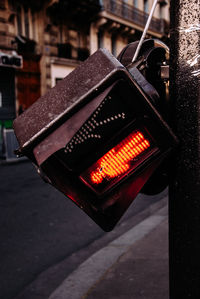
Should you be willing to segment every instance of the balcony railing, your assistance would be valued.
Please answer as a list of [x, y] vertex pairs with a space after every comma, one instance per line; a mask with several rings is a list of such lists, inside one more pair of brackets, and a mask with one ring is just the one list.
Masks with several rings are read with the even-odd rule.
[[51, 6], [50, 4], [47, 10], [49, 15], [50, 15], [57, 23], [58, 19], [69, 23], [74, 26], [85, 24], [90, 22], [93, 21], [96, 16], [97, 16], [101, 9], [101, 6], [99, 0], [60, 0], [56, 2], [54, 2]]
[[[103, 9], [107, 12], [111, 13], [119, 17], [134, 23], [139, 26], [144, 27], [146, 23], [148, 16], [148, 14], [124, 2], [119, 0], [103, 0]], [[150, 25], [149, 29], [155, 32], [163, 33], [164, 31], [163, 20], [159, 19], [153, 17]]]

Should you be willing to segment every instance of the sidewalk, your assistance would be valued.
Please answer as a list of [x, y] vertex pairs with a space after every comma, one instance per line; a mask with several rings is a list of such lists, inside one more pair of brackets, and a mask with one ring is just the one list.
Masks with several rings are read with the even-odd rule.
[[79, 266], [51, 295], [48, 299], [82, 299], [80, 298], [89, 299], [143, 299], [169, 299], [168, 280], [168, 235], [167, 212], [167, 205], [165, 207], [159, 210], [126, 233], [110, 243]]

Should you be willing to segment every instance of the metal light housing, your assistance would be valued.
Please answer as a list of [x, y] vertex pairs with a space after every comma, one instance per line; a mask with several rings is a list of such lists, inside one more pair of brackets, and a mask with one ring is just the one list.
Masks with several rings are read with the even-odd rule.
[[44, 179], [62, 192], [82, 209], [98, 224], [106, 231], [111, 230], [119, 220], [145, 183], [162, 161], [171, 151], [177, 143], [176, 137], [151, 102], [159, 99], [159, 95], [155, 88], [150, 84], [136, 67], [132, 66], [130, 71], [105, 49], [101, 49], [96, 52], [34, 104], [14, 121], [14, 128], [20, 147], [17, 155], [26, 155], [37, 167], [39, 172]]

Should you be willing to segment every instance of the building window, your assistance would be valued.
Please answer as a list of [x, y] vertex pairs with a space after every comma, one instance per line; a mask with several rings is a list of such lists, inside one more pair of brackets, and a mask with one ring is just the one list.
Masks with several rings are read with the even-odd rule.
[[116, 1], [115, 0], [111, 0], [110, 3], [110, 7], [112, 12], [115, 12], [116, 8]]
[[103, 33], [104, 32], [100, 31], [98, 33], [98, 48], [103, 48], [104, 44], [103, 43]]
[[137, 9], [138, 5], [138, 0], [133, 0], [133, 4], [135, 8], [136, 7]]
[[128, 15], [128, 5], [127, 7], [128, 0], [123, 0], [122, 5], [122, 15], [125, 17], [129, 16]]
[[162, 1], [159, 3], [159, 15], [161, 19], [164, 19], [166, 4], [166, 2]]
[[5, 9], [5, 3], [6, 5], [5, 1], [6, 0], [0, 0], [0, 9]]
[[32, 37], [35, 41], [36, 39], [36, 16], [34, 12], [32, 10], [32, 15], [31, 13], [32, 19]]
[[25, 35], [28, 39], [29, 37], [29, 33], [30, 35], [29, 28], [29, 12], [27, 7], [25, 7], [24, 10], [24, 21], [25, 31]]
[[17, 34], [20, 35], [21, 35], [29, 39], [29, 38], [31, 39], [35, 38], [36, 33], [35, 30], [35, 24], [36, 26], [35, 17], [35, 13], [31, 11], [31, 9], [27, 6], [18, 5], [16, 9], [16, 14], [17, 30]]
[[17, 26], [18, 34], [21, 35], [22, 33], [22, 13], [21, 6], [18, 6], [17, 9]]
[[60, 43], [56, 46], [58, 46], [58, 57], [71, 59], [72, 57], [72, 45], [69, 43]]
[[149, 12], [149, 5], [148, 0], [144, 0], [144, 12], [147, 13]]
[[116, 57], [117, 55], [117, 40], [116, 36], [112, 36], [111, 43], [112, 50], [112, 54]]
[[163, 7], [160, 3], [159, 5], [159, 16], [162, 20], [163, 16]]

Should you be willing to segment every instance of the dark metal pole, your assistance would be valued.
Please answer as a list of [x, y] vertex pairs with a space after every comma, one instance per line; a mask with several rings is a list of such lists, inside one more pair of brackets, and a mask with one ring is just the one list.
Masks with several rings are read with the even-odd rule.
[[169, 191], [169, 249], [170, 271], [170, 299], [185, 299], [190, 298], [195, 299], [200, 298], [200, 0], [171, 0], [171, 65], [170, 76], [173, 122], [174, 128], [180, 140], [180, 144], [172, 167], [171, 176], [171, 181]]

